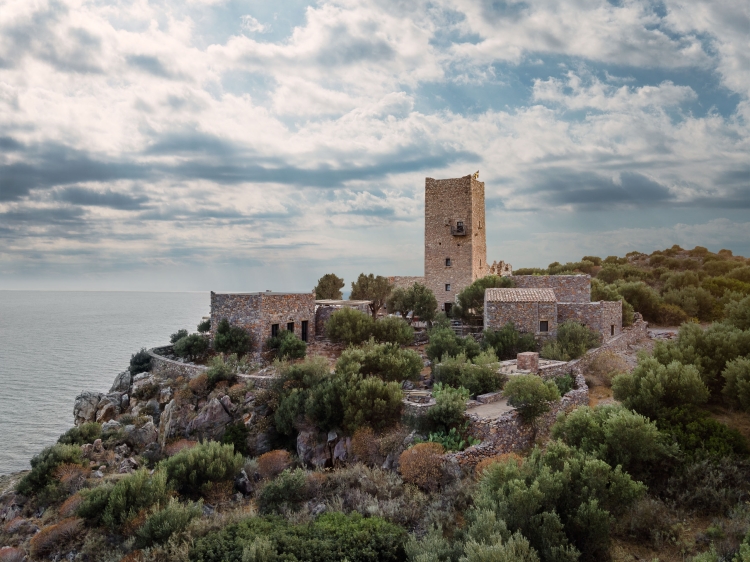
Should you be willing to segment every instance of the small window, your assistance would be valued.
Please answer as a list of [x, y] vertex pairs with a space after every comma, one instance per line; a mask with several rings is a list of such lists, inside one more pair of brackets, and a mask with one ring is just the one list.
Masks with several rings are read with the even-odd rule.
[[445, 266], [448, 267], [452, 266], [452, 263], [451, 258], [446, 258], [445, 261]]
[[447, 292], [451, 291], [451, 284], [447, 283], [449, 284], [445, 284], [445, 291]]
[[290, 332], [294, 333], [294, 330], [295, 326], [294, 322], [291, 322], [287, 323], [287, 330]]
[[307, 342], [308, 340], [308, 320], [307, 322], [306, 320], [301, 322], [301, 340]]
[[444, 304], [444, 309], [446, 314], [449, 315], [451, 311], [453, 304], [453, 303], [448, 302]]
[[615, 325], [611, 325], [611, 336], [614, 336], [615, 334]]
[[278, 336], [279, 328], [279, 324], [273, 324], [271, 327], [271, 337], [276, 337]]
[[548, 332], [549, 330], [549, 328], [548, 321], [540, 321], [539, 330], [541, 332]]

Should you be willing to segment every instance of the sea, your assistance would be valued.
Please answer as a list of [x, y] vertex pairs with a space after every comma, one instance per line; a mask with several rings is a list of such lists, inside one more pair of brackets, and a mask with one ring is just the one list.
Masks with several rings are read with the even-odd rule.
[[0, 475], [30, 468], [29, 460], [45, 447], [54, 444], [59, 436], [73, 426], [73, 406], [76, 395], [85, 390], [108, 392], [116, 375], [127, 368], [131, 355], [141, 349], [167, 344], [171, 334], [182, 328], [194, 331], [201, 319], [210, 313], [210, 296], [208, 292], [159, 293], [155, 292], [78, 292], [0, 291]]

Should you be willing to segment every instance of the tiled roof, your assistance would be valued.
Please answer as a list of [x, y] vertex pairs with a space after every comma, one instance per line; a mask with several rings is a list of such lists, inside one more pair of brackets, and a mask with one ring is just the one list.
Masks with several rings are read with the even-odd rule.
[[491, 288], [486, 290], [486, 300], [494, 302], [556, 302], [557, 300], [553, 289], [546, 288], [544, 289], [518, 288]]

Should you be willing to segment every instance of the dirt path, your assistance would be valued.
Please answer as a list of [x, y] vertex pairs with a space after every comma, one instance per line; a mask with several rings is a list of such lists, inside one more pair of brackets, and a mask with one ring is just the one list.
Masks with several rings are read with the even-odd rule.
[[467, 409], [466, 414], [473, 414], [485, 419], [493, 419], [513, 410], [514, 408], [507, 403], [507, 399], [503, 398], [501, 400], [487, 404], [484, 404]]

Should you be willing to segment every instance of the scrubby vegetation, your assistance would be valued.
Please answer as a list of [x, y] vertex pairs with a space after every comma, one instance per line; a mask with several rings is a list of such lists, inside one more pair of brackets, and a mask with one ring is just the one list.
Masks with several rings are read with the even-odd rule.
[[268, 348], [276, 351], [276, 354], [279, 359], [300, 359], [306, 357], [307, 344], [298, 337], [292, 332], [287, 330], [283, 330], [276, 336], [269, 339], [267, 343]]

